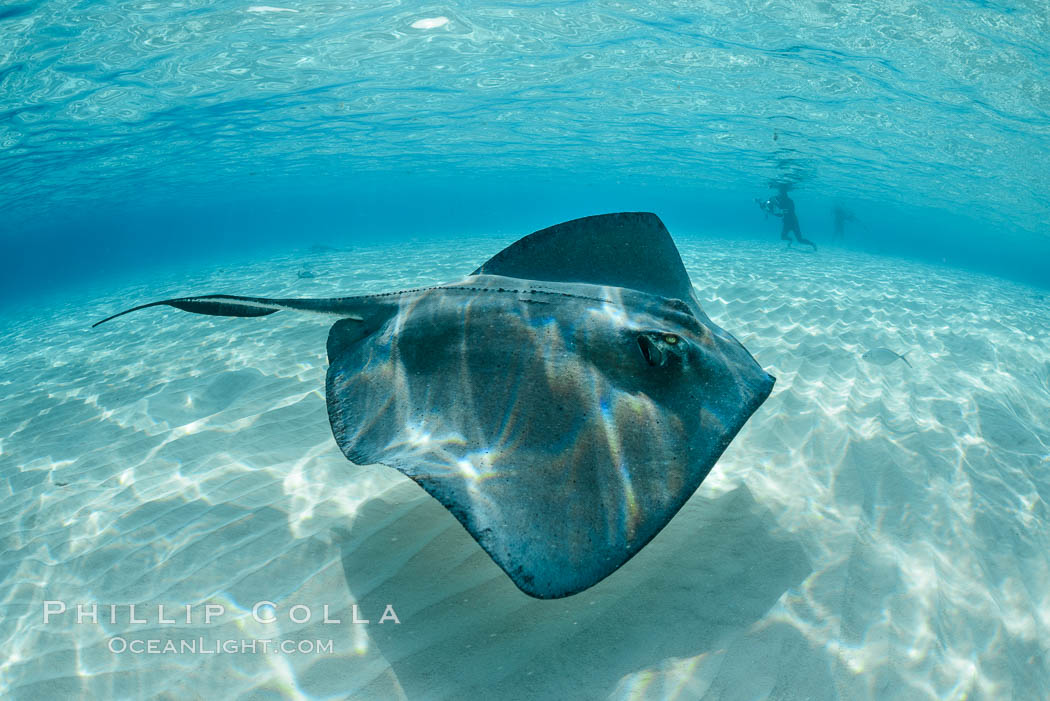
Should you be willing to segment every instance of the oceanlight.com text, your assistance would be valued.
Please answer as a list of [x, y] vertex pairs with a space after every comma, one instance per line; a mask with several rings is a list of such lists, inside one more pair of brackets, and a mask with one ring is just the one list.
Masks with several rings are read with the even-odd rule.
[[130, 639], [119, 636], [110, 639], [108, 645], [110, 652], [117, 654], [261, 654], [279, 653], [287, 655], [300, 654], [333, 654], [333, 640], [293, 640], [247, 639], [208, 640], [201, 638], [186, 640]]

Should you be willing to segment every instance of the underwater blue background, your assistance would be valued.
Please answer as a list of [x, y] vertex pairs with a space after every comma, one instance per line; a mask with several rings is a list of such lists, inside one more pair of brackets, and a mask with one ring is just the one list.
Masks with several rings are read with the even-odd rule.
[[517, 236], [571, 217], [616, 210], [652, 210], [676, 233], [776, 240], [780, 222], [764, 218], [754, 205], [772, 179], [791, 179], [804, 235], [830, 244], [832, 206], [846, 204], [868, 228], [849, 226], [845, 245], [984, 270], [1042, 285], [1050, 284], [1047, 226], [1050, 209], [1050, 15], [1044, 2], [348, 2], [98, 2], [44, 1], [0, 5], [0, 252], [7, 270], [0, 281], [5, 302], [34, 299], [73, 283], [185, 261], [248, 259], [305, 246], [416, 237]]

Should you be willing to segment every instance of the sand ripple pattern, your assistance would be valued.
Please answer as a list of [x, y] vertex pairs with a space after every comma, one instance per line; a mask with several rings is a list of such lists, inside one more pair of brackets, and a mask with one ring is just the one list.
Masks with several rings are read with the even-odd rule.
[[[804, 254], [768, 245], [686, 238], [680, 249], [712, 320], [736, 334], [778, 379], [773, 395], [740, 434], [692, 500], [653, 543], [612, 577], [579, 596], [547, 603], [518, 592], [444, 509], [392, 469], [346, 463], [330, 436], [322, 393], [327, 322], [281, 313], [262, 319], [215, 319], [157, 310], [91, 331], [87, 325], [126, 303], [191, 292], [318, 296], [383, 290], [456, 278], [501, 244], [492, 240], [365, 248], [309, 256], [316, 279], [296, 279], [302, 255], [224, 270], [198, 270], [4, 317], [0, 330], [0, 380], [5, 396], [0, 442], [0, 695], [5, 698], [590, 699], [977, 699], [1040, 698], [1050, 684], [1050, 306], [1040, 290], [942, 268], [851, 253]], [[334, 640], [333, 654], [133, 655], [108, 651], [113, 638]], [[135, 603], [150, 623], [129, 625], [125, 608], [114, 623], [41, 622], [42, 601]], [[913, 366], [869, 364], [860, 355], [873, 346], [905, 352]], [[157, 624], [158, 605], [195, 607], [192, 623]], [[256, 624], [249, 610], [260, 599], [278, 604], [278, 624]], [[313, 621], [296, 625], [283, 614], [296, 602], [313, 607]], [[222, 603], [228, 613], [215, 625], [200, 622], [205, 603]], [[387, 603], [394, 605], [401, 625], [375, 623]], [[355, 603], [370, 625], [349, 624]], [[324, 603], [340, 626], [319, 621]]]

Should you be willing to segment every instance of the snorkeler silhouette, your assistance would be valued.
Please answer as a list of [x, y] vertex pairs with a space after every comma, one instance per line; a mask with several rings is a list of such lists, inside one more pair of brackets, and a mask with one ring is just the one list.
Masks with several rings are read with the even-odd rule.
[[833, 240], [842, 240], [844, 237], [844, 231], [846, 222], [858, 221], [853, 212], [837, 204], [833, 210]]
[[795, 204], [788, 195], [789, 185], [785, 183], [777, 183], [778, 194], [758, 204], [761, 208], [769, 214], [782, 218], [782, 224], [781, 239], [788, 241], [790, 246], [792, 242], [789, 234], [794, 233], [797, 242], [812, 246], [814, 251], [818, 250], [816, 244], [802, 237], [797, 216], [795, 210]]

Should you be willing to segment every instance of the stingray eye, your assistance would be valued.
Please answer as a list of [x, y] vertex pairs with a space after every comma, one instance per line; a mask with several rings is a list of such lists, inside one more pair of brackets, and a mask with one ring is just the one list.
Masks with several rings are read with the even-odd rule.
[[648, 332], [640, 334], [637, 338], [638, 346], [644, 360], [650, 367], [667, 367], [672, 364], [679, 361], [685, 346], [683, 339], [675, 334], [660, 332]]

